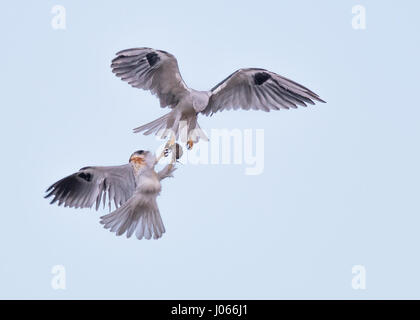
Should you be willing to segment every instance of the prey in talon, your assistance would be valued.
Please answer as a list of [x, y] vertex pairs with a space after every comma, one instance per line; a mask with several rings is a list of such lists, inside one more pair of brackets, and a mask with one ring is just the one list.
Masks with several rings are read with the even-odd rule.
[[[169, 147], [165, 147], [164, 151], [163, 152], [165, 157], [167, 157], [171, 152], [175, 160], [175, 161], [182, 157], [183, 153], [182, 147], [177, 143], [176, 143]], [[174, 161], [174, 159], [171, 160]]]
[[156, 163], [159, 162], [162, 157], [166, 157], [170, 154], [169, 153], [174, 151], [175, 149], [175, 159], [174, 161], [178, 160], [182, 155], [182, 150], [181, 146], [177, 143], [175, 141], [175, 137], [172, 135], [165, 145], [163, 150], [159, 157], [157, 157]]
[[93, 166], [85, 167], [74, 173], [56, 182], [47, 189], [45, 198], [52, 197], [51, 205], [56, 203], [65, 207], [80, 208], [90, 208], [94, 205], [97, 211], [102, 201], [104, 205], [107, 201], [110, 209], [113, 203], [116, 209], [108, 214], [101, 217], [100, 222], [107, 229], [119, 236], [125, 234], [128, 239], [134, 234], [138, 239], [158, 239], [165, 233], [165, 229], [156, 200], [161, 191], [161, 181], [166, 178], [171, 177], [176, 169], [174, 164], [180, 155], [176, 150], [181, 147], [177, 144], [173, 144], [170, 150], [173, 154], [172, 162], [156, 173], [155, 168], [157, 161], [155, 154], [149, 151], [141, 150], [135, 152], [130, 156], [128, 164], [116, 166]]

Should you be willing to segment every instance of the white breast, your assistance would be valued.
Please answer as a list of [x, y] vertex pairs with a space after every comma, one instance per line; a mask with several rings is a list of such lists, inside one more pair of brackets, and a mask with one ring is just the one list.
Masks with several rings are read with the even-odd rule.
[[147, 175], [149, 174], [144, 175], [140, 175], [138, 178], [138, 182], [137, 186], [138, 190], [142, 192], [143, 193], [159, 193], [161, 190], [161, 185], [159, 180], [156, 174], [153, 172], [155, 174]]

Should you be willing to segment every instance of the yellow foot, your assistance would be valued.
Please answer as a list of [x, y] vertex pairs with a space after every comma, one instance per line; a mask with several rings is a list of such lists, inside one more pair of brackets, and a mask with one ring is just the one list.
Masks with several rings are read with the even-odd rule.
[[167, 144], [166, 142], [165, 148], [169, 148], [173, 146], [175, 143], [175, 136], [172, 135], [170, 139], [171, 140], [168, 140]]
[[188, 140], [187, 143], [187, 149], [190, 150], [192, 149], [194, 142], [192, 140]]

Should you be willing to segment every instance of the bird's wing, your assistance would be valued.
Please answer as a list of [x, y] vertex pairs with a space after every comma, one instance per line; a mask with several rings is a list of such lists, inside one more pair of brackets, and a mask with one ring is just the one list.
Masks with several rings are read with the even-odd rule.
[[102, 200], [105, 206], [106, 199], [108, 194], [108, 203], [111, 208], [112, 201], [118, 207], [124, 204], [132, 195], [136, 187], [132, 164], [127, 164], [120, 166], [96, 167], [86, 167], [81, 169], [77, 172], [62, 179], [53, 184], [46, 190], [47, 194], [44, 198], [53, 197], [51, 204], [58, 201], [58, 205], [64, 204], [65, 207], [86, 208], [91, 208], [95, 203], [97, 211]]
[[171, 54], [164, 51], [147, 48], [134, 48], [124, 50], [117, 53], [117, 57], [112, 60], [111, 68], [113, 73], [124, 81], [128, 82], [133, 87], [151, 91], [155, 95], [159, 98], [161, 107], [175, 107], [182, 96], [189, 93], [189, 89], [184, 82], [181, 76], [176, 58]]
[[157, 194], [146, 194], [137, 190], [129, 200], [120, 207], [111, 213], [101, 217], [100, 223], [104, 225], [104, 228], [109, 229], [118, 236], [123, 235], [125, 232], [128, 239], [133, 233], [139, 240], [143, 238], [148, 239], [152, 238], [157, 239], [161, 237], [165, 230], [156, 201]]
[[316, 94], [307, 88], [295, 82], [265, 69], [249, 68], [238, 70], [211, 89], [211, 95], [207, 107], [201, 112], [206, 115], [211, 115], [219, 111], [233, 109], [235, 110], [240, 108], [246, 110], [252, 109], [265, 111], [294, 108], [298, 106], [305, 106], [308, 104], [315, 104], [314, 101], [325, 102]]

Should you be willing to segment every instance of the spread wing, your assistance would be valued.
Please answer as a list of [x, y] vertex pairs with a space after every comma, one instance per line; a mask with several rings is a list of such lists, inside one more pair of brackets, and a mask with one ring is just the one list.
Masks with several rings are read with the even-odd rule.
[[96, 203], [96, 210], [98, 210], [102, 198], [104, 205], [108, 194], [108, 203], [111, 208], [111, 201], [118, 207], [124, 204], [132, 195], [136, 187], [135, 179], [131, 164], [127, 164], [120, 166], [96, 167], [86, 167], [81, 169], [77, 172], [62, 179], [53, 184], [46, 190], [47, 194], [45, 198], [53, 197], [51, 204], [58, 201], [58, 205], [64, 204], [65, 207], [86, 208], [90, 208]]
[[147, 48], [135, 48], [121, 51], [117, 53], [117, 57], [112, 60], [111, 68], [113, 73], [124, 81], [128, 82], [133, 87], [151, 91], [155, 95], [159, 98], [161, 107], [175, 107], [182, 96], [189, 93], [189, 89], [184, 82], [181, 76], [176, 58], [171, 54], [164, 51]]
[[238, 70], [211, 89], [211, 95], [207, 107], [201, 112], [206, 115], [211, 115], [218, 111], [234, 109], [235, 110], [240, 108], [246, 110], [250, 109], [267, 111], [274, 110], [294, 108], [298, 106], [307, 106], [307, 104], [315, 104], [314, 101], [325, 102], [316, 94], [307, 88], [295, 82], [265, 69], [249, 68]]

